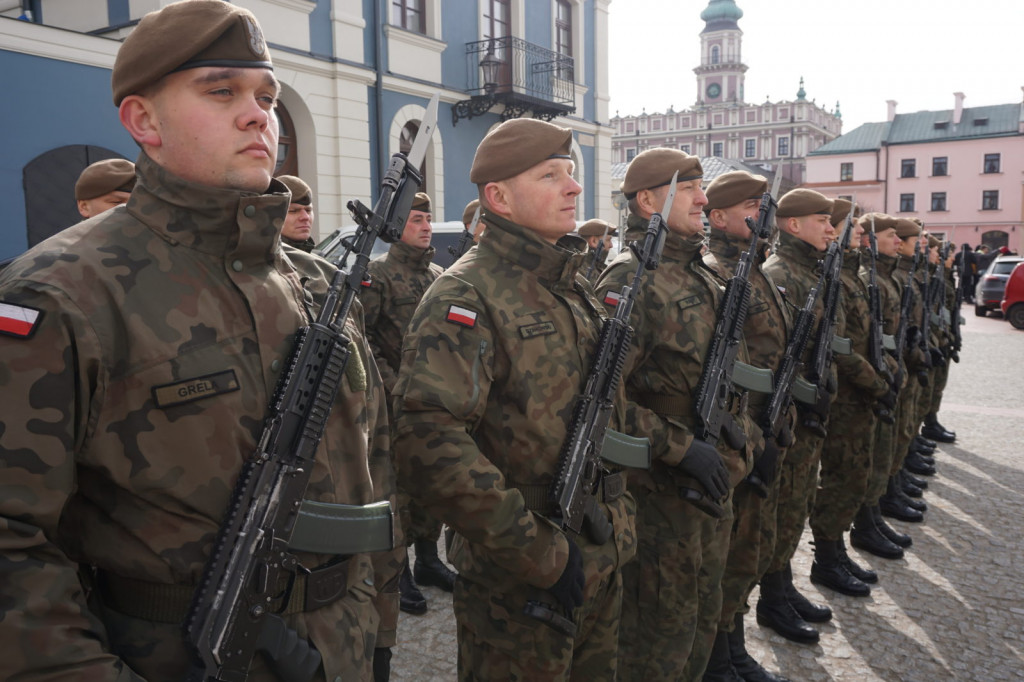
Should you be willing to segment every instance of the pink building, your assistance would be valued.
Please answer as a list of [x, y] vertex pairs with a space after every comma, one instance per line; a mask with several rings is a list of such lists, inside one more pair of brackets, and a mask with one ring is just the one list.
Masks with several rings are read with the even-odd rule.
[[964, 108], [964, 93], [955, 93], [953, 109], [896, 115], [896, 101], [889, 101], [888, 122], [862, 125], [810, 153], [807, 160], [807, 178], [804, 185], [831, 196], [855, 197], [866, 210], [878, 210], [895, 216], [920, 217], [928, 231], [947, 236], [958, 244], [1005, 246], [1020, 253], [1024, 226], [1024, 107], [1023, 103]]
[[837, 106], [833, 113], [806, 99], [802, 78], [794, 100], [749, 105], [744, 99], [744, 78], [747, 67], [741, 60], [742, 33], [737, 24], [743, 13], [733, 0], [712, 0], [700, 15], [706, 25], [701, 34], [701, 63], [694, 71], [696, 75], [697, 96], [694, 108], [679, 111], [621, 116], [617, 113], [609, 122], [613, 128], [612, 147], [612, 163], [629, 162], [637, 154], [652, 147], [671, 147], [703, 157], [722, 157], [771, 170], [781, 166], [784, 177], [799, 184], [805, 180], [805, 157], [811, 152], [840, 134], [842, 121]]

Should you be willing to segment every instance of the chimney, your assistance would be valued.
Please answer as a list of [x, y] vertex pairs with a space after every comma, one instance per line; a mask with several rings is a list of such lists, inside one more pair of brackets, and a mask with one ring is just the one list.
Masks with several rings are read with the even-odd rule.
[[887, 100], [888, 110], [887, 117], [887, 121], [891, 122], [895, 119], [897, 100]]
[[963, 103], [965, 96], [962, 92], [954, 92], [955, 104], [953, 114], [953, 124], [954, 126], [959, 124], [961, 120], [963, 111]]

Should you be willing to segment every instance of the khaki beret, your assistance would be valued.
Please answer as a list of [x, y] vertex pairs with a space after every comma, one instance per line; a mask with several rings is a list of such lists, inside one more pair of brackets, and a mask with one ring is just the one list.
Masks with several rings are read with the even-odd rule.
[[411, 206], [411, 210], [426, 212], [431, 212], [431, 200], [428, 194], [421, 192], [416, 192], [413, 202]]
[[942, 241], [933, 235], [928, 233], [927, 238], [929, 248], [933, 248], [937, 247], [941, 245]]
[[601, 237], [606, 233], [613, 236], [617, 234], [617, 229], [609, 223], [600, 219], [591, 219], [579, 227], [578, 234], [582, 237], [589, 237], [594, 236]]
[[136, 177], [134, 164], [130, 161], [123, 159], [113, 158], [96, 162], [85, 168], [80, 175], [75, 185], [75, 200], [87, 200], [96, 198], [114, 191], [131, 192], [135, 184]]
[[[849, 213], [852, 202], [841, 198], [833, 199], [833, 208], [830, 221], [833, 227], [838, 227], [844, 223]], [[854, 207], [853, 218], [859, 218], [862, 212], [861, 207], [858, 205]]]
[[908, 218], [895, 218], [895, 228], [898, 236], [902, 239], [918, 236], [921, 232], [921, 227], [915, 222]]
[[831, 216], [833, 208], [833, 201], [817, 191], [803, 188], [797, 188], [783, 195], [779, 201], [776, 216], [781, 218], [800, 217], [818, 214], [822, 214]]
[[768, 191], [768, 182], [766, 177], [759, 175], [754, 175], [745, 171], [732, 171], [716, 177], [706, 188], [705, 193], [708, 199], [708, 203], [704, 208], [705, 214], [714, 209], [726, 209], [752, 198], [760, 199], [762, 195]]
[[874, 223], [874, 230], [876, 233], [884, 231], [888, 229], [895, 229], [896, 225], [896, 219], [886, 214], [878, 212], [873, 212], [862, 215], [859, 219], [860, 224], [866, 232], [872, 232], [872, 218]]
[[272, 69], [271, 57], [258, 22], [250, 11], [222, 0], [182, 0], [145, 15], [118, 50], [111, 78], [114, 103], [117, 107], [126, 96], [136, 94], [172, 72], [207, 66], [258, 68]]
[[310, 205], [312, 202], [312, 197], [311, 188], [300, 177], [289, 175], [283, 175], [275, 178], [287, 186], [291, 193], [291, 203]]
[[572, 131], [538, 119], [521, 118], [504, 121], [487, 134], [477, 147], [470, 173], [470, 181], [478, 185], [504, 180], [515, 176], [548, 159], [572, 159], [569, 155], [572, 139]]
[[480, 204], [479, 199], [474, 199], [467, 204], [462, 215], [462, 221], [464, 225], [468, 225], [472, 220], [475, 213]]
[[628, 165], [621, 189], [628, 200], [634, 198], [639, 191], [668, 185], [672, 180], [673, 174], [678, 171], [678, 182], [694, 180], [704, 176], [699, 157], [689, 155], [679, 150], [667, 148], [653, 148], [640, 153]]

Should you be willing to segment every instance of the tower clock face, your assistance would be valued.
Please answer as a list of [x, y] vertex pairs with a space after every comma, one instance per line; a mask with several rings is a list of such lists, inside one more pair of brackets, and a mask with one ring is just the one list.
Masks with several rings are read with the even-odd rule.
[[706, 90], [706, 94], [709, 99], [713, 99], [718, 98], [721, 92], [721, 88], [719, 84], [715, 83], [712, 83], [707, 86]]

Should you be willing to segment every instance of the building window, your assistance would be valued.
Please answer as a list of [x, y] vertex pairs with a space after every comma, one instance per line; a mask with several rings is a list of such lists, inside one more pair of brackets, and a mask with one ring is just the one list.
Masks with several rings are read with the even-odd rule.
[[840, 181], [844, 182], [848, 182], [853, 180], [853, 162], [845, 162], [840, 164]]
[[720, 61], [720, 50], [718, 46], [713, 46], [711, 49], [711, 64], [718, 64]]
[[[572, 27], [572, 7], [568, 0], [557, 0], [555, 22], [555, 51], [559, 54], [569, 58], [573, 57], [572, 44], [573, 40]], [[564, 79], [571, 79], [573, 75], [569, 67], [565, 66], [560, 71], [560, 77]]]
[[900, 195], [900, 212], [915, 212], [915, 195], [911, 193]]
[[751, 138], [744, 141], [744, 156], [747, 158], [751, 158], [755, 157], [756, 153], [756, 138]]
[[984, 168], [983, 172], [987, 174], [990, 173], [1000, 173], [1000, 153], [984, 154]]
[[982, 198], [982, 210], [999, 210], [999, 190], [984, 190]]
[[628, 148], [625, 150], [626, 158], [626, 162], [632, 161], [635, 157], [637, 152], [635, 148]]
[[784, 157], [789, 155], [789, 139], [788, 135], [783, 137], [779, 137], [777, 143], [777, 157]]
[[946, 192], [933, 192], [931, 195], [931, 211], [946, 211]]
[[756, 122], [756, 111], [746, 111], [745, 116], [746, 122]]
[[424, 0], [393, 0], [392, 3], [393, 10], [392, 15], [392, 24], [407, 30], [424, 34], [426, 33], [426, 27], [424, 5]]
[[508, 37], [511, 35], [510, 25], [511, 21], [511, 0], [488, 0], [485, 6], [484, 17], [484, 39], [496, 39]]
[[686, 144], [687, 145], [682, 145], [680, 146], [680, 150], [685, 153], [689, 154], [691, 149], [690, 145]]
[[634, 132], [634, 122], [630, 121], [625, 124], [625, 132]]
[[653, 120], [652, 121], [652, 130], [661, 130], [662, 128], [662, 121], [659, 119], [655, 119]]
[[712, 155], [716, 157], [723, 157], [723, 143], [719, 142], [714, 142], [712, 146], [713, 151]]
[[900, 178], [914, 178], [916, 175], [916, 159], [903, 159], [901, 162], [901, 171]]
[[298, 175], [297, 147], [295, 132], [291, 117], [284, 105], [279, 101], [274, 110], [277, 117], [279, 130], [277, 160], [274, 175]]
[[946, 176], [948, 173], [948, 157], [934, 157], [932, 167], [932, 176]]

